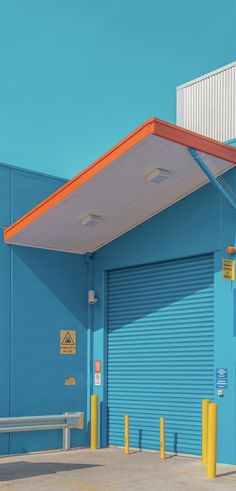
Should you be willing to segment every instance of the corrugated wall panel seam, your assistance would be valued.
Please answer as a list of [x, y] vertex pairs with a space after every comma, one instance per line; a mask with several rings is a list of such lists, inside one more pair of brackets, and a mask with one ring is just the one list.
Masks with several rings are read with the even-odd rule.
[[[167, 450], [188, 453], [201, 454], [201, 398], [213, 397], [214, 361], [214, 274], [213, 255], [206, 255], [201, 257], [197, 257], [144, 266], [112, 271], [108, 275], [108, 405], [109, 423], [108, 432], [110, 445], [123, 445], [123, 416], [127, 412], [130, 416], [131, 446], [159, 450], [159, 416], [166, 416]], [[185, 423], [189, 420], [188, 431]]]

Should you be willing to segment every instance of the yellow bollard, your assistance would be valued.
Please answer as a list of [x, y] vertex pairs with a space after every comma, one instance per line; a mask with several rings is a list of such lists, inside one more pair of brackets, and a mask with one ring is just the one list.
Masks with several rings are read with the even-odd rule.
[[93, 451], [94, 450], [98, 449], [98, 396], [96, 395], [91, 395], [91, 422], [90, 420], [91, 428], [90, 435], [91, 439], [91, 443], [90, 447]]
[[208, 430], [208, 411], [209, 405], [211, 401], [209, 400], [202, 400], [202, 462], [205, 466], [207, 463], [207, 448]]
[[161, 417], [160, 420], [160, 455], [161, 459], [165, 459], [165, 428], [164, 417]]
[[126, 455], [129, 454], [129, 416], [127, 415], [125, 415], [124, 420], [124, 442], [125, 444], [124, 451]]
[[207, 478], [212, 479], [212, 478], [216, 478], [216, 457], [217, 435], [217, 416], [218, 408], [217, 404], [213, 403], [209, 403], [208, 414], [208, 431], [207, 454]]

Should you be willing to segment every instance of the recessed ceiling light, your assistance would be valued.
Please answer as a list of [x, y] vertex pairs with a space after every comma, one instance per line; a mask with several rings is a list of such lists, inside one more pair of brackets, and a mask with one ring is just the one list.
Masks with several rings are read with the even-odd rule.
[[102, 217], [100, 216], [89, 214], [80, 220], [81, 224], [85, 226], [92, 227], [94, 226], [102, 220]]
[[170, 172], [166, 170], [158, 168], [155, 169], [146, 175], [147, 180], [148, 180], [152, 182], [159, 183], [168, 178], [170, 174]]

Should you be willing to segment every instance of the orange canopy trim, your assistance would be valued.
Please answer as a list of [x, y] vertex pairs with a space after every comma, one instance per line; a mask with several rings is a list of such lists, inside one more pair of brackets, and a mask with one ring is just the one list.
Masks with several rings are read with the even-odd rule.
[[18, 233], [64, 199], [74, 191], [111, 164], [115, 160], [121, 156], [145, 138], [150, 135], [158, 136], [167, 140], [178, 143], [187, 147], [190, 146], [199, 151], [204, 152], [227, 161], [236, 165], [236, 149], [230, 146], [166, 122], [156, 118], [152, 118], [143, 124], [97, 160], [38, 205], [10, 226], [6, 227], [4, 231], [4, 242], [9, 241], [14, 235]]

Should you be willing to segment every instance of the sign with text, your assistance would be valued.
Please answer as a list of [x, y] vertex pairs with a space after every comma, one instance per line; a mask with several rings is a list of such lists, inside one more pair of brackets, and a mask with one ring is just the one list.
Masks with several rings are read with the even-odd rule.
[[101, 373], [102, 369], [101, 371], [101, 360], [95, 360], [95, 372], [97, 373]]
[[101, 373], [95, 373], [95, 378], [94, 382], [96, 386], [101, 386]]
[[223, 267], [222, 265], [223, 278], [227, 280], [234, 280], [235, 274], [235, 261], [233, 260], [223, 259]]
[[224, 389], [228, 388], [228, 369], [226, 368], [217, 368], [216, 371], [216, 387], [219, 389]]
[[76, 330], [61, 330], [60, 333], [60, 354], [67, 354], [69, 355], [76, 354]]
[[75, 386], [76, 384], [76, 378], [74, 377], [66, 377], [65, 380], [65, 385], [70, 386]]

